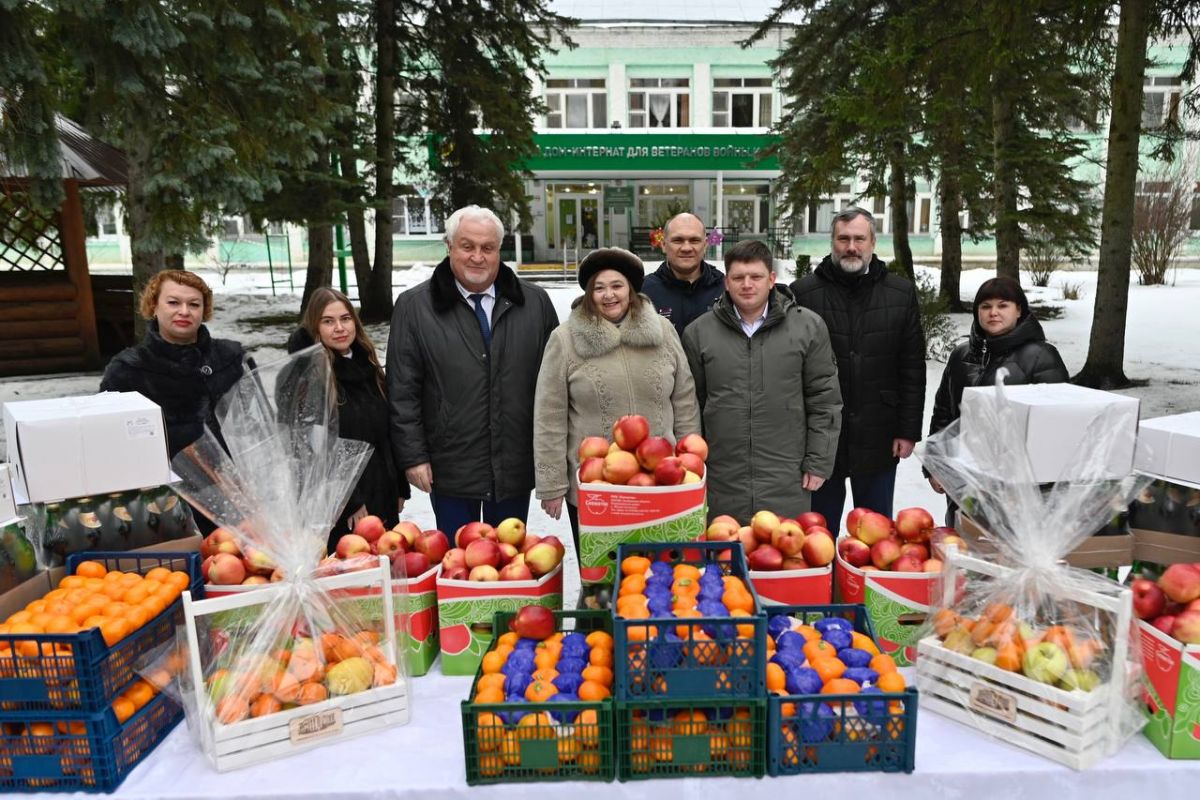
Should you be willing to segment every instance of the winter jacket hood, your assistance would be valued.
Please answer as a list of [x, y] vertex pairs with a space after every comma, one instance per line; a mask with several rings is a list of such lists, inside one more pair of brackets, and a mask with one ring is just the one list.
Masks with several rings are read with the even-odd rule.
[[664, 342], [664, 330], [649, 298], [639, 294], [635, 299], [641, 306], [639, 314], [629, 313], [619, 326], [606, 319], [593, 319], [582, 309], [582, 297], [573, 302], [572, 311], [566, 323], [576, 352], [581, 358], [590, 359], [604, 355], [623, 345], [631, 347], [658, 347]]

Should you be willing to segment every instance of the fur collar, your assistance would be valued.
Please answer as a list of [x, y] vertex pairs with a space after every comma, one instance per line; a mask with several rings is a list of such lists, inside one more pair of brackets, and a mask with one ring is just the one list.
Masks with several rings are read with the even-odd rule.
[[[439, 313], [444, 313], [455, 307], [455, 303], [461, 303], [462, 299], [455, 284], [455, 279], [447, 256], [436, 266], [430, 281], [430, 291], [433, 308]], [[505, 264], [501, 262], [495, 282], [497, 296], [507, 298], [515, 305], [520, 306], [524, 305], [524, 293], [521, 286], [521, 282], [514, 271]]]
[[654, 306], [647, 296], [639, 294], [638, 299], [641, 304], [640, 315], [628, 316], [620, 327], [605, 319], [590, 319], [579, 302], [575, 303], [566, 324], [575, 350], [581, 358], [588, 359], [601, 356], [614, 350], [621, 345], [632, 347], [658, 347], [664, 342], [664, 330]]

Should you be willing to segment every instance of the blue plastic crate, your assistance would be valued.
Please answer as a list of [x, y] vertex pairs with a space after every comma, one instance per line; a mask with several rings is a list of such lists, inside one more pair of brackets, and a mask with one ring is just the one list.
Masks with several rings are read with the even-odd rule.
[[[159, 693], [121, 726], [110, 709], [91, 714], [56, 712], [0, 712], [0, 792], [72, 791], [110, 792], [117, 788], [129, 773], [183, 718], [182, 708], [166, 694]], [[30, 725], [51, 726], [53, 732], [48, 735], [30, 736]]]
[[[769, 695], [767, 706], [767, 772], [772, 776], [851, 771], [913, 772], [915, 765], [918, 694], [916, 688], [910, 687], [903, 692], [865, 695], [844, 694]], [[849, 620], [857, 631], [875, 638], [865, 606], [861, 604], [835, 604], [826, 606], [770, 606], [767, 610], [768, 620], [777, 616], [795, 617], [806, 625], [834, 615]]]
[[644, 700], [652, 698], [742, 698], [759, 699], [765, 697], [766, 615], [749, 579], [741, 543], [696, 542], [683, 545], [678, 543], [622, 544], [617, 549], [618, 566], [629, 555], [640, 555], [672, 566], [685, 563], [706, 569], [719, 569], [723, 575], [741, 577], [754, 601], [754, 613], [743, 617], [653, 617], [645, 619], [628, 619], [618, 615], [613, 602], [615, 695], [618, 700]]
[[[98, 628], [72, 634], [0, 635], [0, 642], [10, 646], [0, 649], [0, 711], [54, 711], [99, 712], [104, 710], [118, 693], [136, 677], [134, 670], [142, 656], [162, 644], [174, 640], [176, 626], [183, 624], [182, 600], [177, 599], [161, 613], [111, 647], [106, 644]], [[91, 552], [69, 555], [66, 569], [72, 575], [79, 563], [86, 560], [100, 561], [109, 569], [143, 573], [160, 566], [186, 572], [191, 578], [190, 590], [195, 598], [204, 597], [199, 554], [194, 552], [121, 553], [114, 552]], [[29, 643], [35, 645], [34, 657], [18, 655], [19, 649], [30, 650]]]

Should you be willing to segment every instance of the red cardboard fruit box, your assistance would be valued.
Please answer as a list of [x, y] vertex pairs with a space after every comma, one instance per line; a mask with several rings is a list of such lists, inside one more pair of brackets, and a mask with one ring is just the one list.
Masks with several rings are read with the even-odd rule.
[[763, 571], [750, 570], [748, 574], [758, 596], [767, 605], [829, 605], [832, 601], [832, 586], [833, 564], [825, 566], [798, 570]]
[[436, 583], [437, 604], [443, 675], [474, 675], [493, 638], [492, 623], [496, 611], [514, 612], [526, 605], [541, 605], [556, 611], [562, 610], [563, 569], [561, 563], [553, 571], [534, 581], [485, 581], [449, 580], [441, 577], [440, 566]]
[[578, 489], [580, 541], [579, 557], [581, 580], [584, 584], [611, 584], [616, 576], [615, 561], [617, 546], [623, 543], [667, 542], [685, 542], [697, 539], [706, 529], [706, 481], [703, 477], [699, 482], [673, 486], [638, 487], [581, 483]]
[[1142, 658], [1145, 674], [1145, 710], [1148, 721], [1143, 733], [1169, 758], [1188, 759], [1200, 759], [1200, 645], [1187, 645], [1169, 636], [1143, 620], [1138, 620]]
[[940, 585], [941, 573], [898, 572], [860, 569], [851, 565], [843, 559], [839, 550], [835, 563], [835, 580], [837, 603], [865, 604], [881, 650], [892, 656], [898, 666], [909, 666], [915, 662], [918, 634]]

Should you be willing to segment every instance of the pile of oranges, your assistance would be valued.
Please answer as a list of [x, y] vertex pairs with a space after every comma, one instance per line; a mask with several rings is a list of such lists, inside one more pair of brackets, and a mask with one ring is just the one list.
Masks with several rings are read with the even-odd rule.
[[35, 637], [42, 634], [74, 634], [97, 627], [106, 644], [111, 647], [145, 625], [169, 607], [191, 583], [188, 573], [156, 567], [143, 574], [108, 570], [103, 564], [95, 561], [83, 561], [77, 565], [75, 574], [63, 578], [57, 587], [0, 623], [0, 633], [31, 638], [0, 641], [0, 678], [39, 678], [48, 682], [50, 704], [59, 709], [78, 706], [79, 696], [74, 683], [73, 650], [69, 643], [38, 641]]
[[[751, 709], [747, 706], [694, 708], [672, 712], [633, 710], [628, 720], [629, 768], [636, 773], [674, 774], [711, 772], [718, 774], [736, 774], [751, 768], [755, 749], [754, 722]], [[697, 759], [691, 754], [695, 763], [675, 763], [675, 745], [678, 737], [704, 737], [698, 740], [701, 747], [707, 746], [707, 759]], [[696, 739], [688, 745], [694, 749]]]

